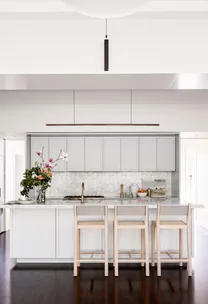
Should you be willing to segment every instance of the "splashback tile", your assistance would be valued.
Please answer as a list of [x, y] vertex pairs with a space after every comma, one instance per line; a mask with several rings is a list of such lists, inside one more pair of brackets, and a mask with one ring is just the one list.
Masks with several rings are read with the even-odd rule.
[[83, 181], [85, 185], [85, 195], [94, 195], [115, 196], [119, 196], [120, 192], [120, 184], [124, 184], [124, 192], [129, 191], [129, 186], [133, 183], [138, 183], [140, 187], [147, 188], [151, 187], [154, 179], [165, 179], [167, 187], [167, 195], [171, 197], [171, 172], [54, 172], [51, 187], [47, 191], [47, 197], [61, 197], [65, 195], [81, 195], [81, 185]]

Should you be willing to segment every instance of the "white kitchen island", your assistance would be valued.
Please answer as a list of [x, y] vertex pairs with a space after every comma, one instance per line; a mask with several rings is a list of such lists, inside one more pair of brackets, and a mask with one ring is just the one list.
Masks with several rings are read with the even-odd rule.
[[[15, 204], [6, 204], [1, 206], [1, 208], [10, 208], [11, 223], [10, 232], [10, 257], [15, 258], [17, 263], [73, 263], [74, 247], [74, 205], [80, 205], [80, 203], [73, 201], [69, 202], [58, 200], [49, 200], [44, 204], [19, 205]], [[114, 206], [119, 204], [126, 205], [133, 205], [144, 204], [144, 200], [122, 200], [113, 198], [109, 198], [100, 202], [96, 201], [86, 201], [85, 204], [88, 205], [107, 204], [109, 209], [109, 262], [112, 262], [113, 252], [113, 224]], [[103, 231], [87, 230], [81, 232], [81, 251], [90, 252], [103, 250], [104, 238]], [[140, 231], [119, 231], [119, 250], [131, 251], [140, 249]], [[179, 240], [177, 231], [165, 230], [161, 232], [161, 250], [174, 250], [178, 249]], [[151, 221], [156, 219], [156, 214], [157, 202], [153, 200], [148, 202], [150, 210], [149, 213], [150, 228], [151, 226]], [[203, 205], [191, 205], [192, 209], [192, 256], [194, 256], [194, 228], [195, 208], [203, 208]], [[181, 203], [177, 200], [168, 199], [162, 204], [171, 205], [178, 205]], [[186, 255], [186, 234], [184, 230], [184, 258]], [[151, 229], [149, 229], [149, 246], [151, 254]]]

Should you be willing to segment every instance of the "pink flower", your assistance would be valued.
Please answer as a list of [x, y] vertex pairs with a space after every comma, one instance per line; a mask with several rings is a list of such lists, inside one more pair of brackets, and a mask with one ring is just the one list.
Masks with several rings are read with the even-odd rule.
[[52, 166], [50, 164], [46, 163], [45, 166], [45, 168], [52, 168]]
[[37, 149], [36, 154], [39, 156], [43, 155], [42, 154], [42, 152], [38, 150]]
[[53, 162], [53, 158], [49, 158], [49, 163], [52, 163]]
[[42, 166], [42, 162], [41, 161], [40, 166]]

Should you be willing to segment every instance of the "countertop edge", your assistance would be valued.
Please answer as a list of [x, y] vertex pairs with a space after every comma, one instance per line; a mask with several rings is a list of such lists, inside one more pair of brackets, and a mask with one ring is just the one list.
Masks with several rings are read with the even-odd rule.
[[[4, 204], [0, 205], [0, 209], [73, 209], [75, 205], [76, 206], [81, 206], [84, 204], [78, 203], [57, 203], [53, 202], [55, 203], [37, 204]], [[108, 205], [109, 210], [110, 209], [114, 209], [115, 206], [137, 206], [148, 205], [150, 209], [156, 209], [157, 207], [157, 203], [149, 202], [137, 202], [137, 204], [134, 200], [133, 203], [112, 203], [114, 202], [107, 203], [107, 201], [100, 203], [84, 203], [85, 206], [99, 206]], [[174, 206], [187, 205], [187, 203], [180, 203], [180, 201], [176, 202], [167, 202], [161, 203], [161, 205], [170, 206]], [[196, 209], [200, 208], [204, 208], [206, 207], [202, 204], [191, 204], [191, 208]]]

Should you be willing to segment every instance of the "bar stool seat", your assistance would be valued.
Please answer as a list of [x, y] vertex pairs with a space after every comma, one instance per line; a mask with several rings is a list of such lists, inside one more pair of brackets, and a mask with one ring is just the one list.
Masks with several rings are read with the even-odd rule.
[[[156, 231], [157, 249], [157, 275], [161, 277], [161, 263], [179, 263], [179, 266], [182, 266], [184, 261], [188, 263], [188, 275], [192, 277], [192, 268], [191, 245], [191, 229], [190, 225], [191, 217], [191, 211], [190, 204], [187, 206], [166, 206], [158, 204], [157, 211], [157, 217], [156, 221], [152, 221], [152, 237], [151, 235], [152, 243], [152, 266], [155, 266], [155, 233]], [[161, 251], [160, 248], [161, 239], [160, 238], [160, 229], [179, 229], [179, 251]], [[183, 258], [183, 230], [186, 229], [187, 233], [187, 258]], [[161, 220], [161, 216], [186, 216], [186, 221], [178, 220]], [[161, 259], [160, 254], [164, 254], [168, 255], [169, 259]], [[178, 254], [180, 258], [174, 258], [173, 255]]]
[[103, 221], [78, 221], [77, 226], [77, 228], [90, 228], [90, 229], [94, 228], [98, 229], [99, 228], [105, 228], [105, 222]]
[[[105, 276], [108, 276], [108, 210], [107, 206], [89, 206], [84, 205], [80, 206], [75, 206], [74, 209], [74, 276], [77, 277], [77, 270], [81, 263], [104, 263], [105, 267]], [[104, 251], [80, 252], [80, 229], [100, 229], [104, 230]], [[101, 218], [102, 216], [103, 220], [80, 220], [82, 216], [97, 217]], [[105, 258], [93, 259], [94, 255], [104, 255]], [[91, 257], [87, 259], [81, 259], [80, 255], [90, 255]]]
[[[184, 228], [188, 225], [183, 221], [175, 221], [171, 220], [169, 221], [160, 221], [160, 227], [164, 229], [167, 228], [172, 229], [170, 228], [174, 229], [179, 228]], [[152, 221], [152, 223], [155, 227], [156, 225], [156, 221]], [[178, 227], [175, 227], [176, 226]]]
[[119, 230], [120, 228], [121, 230], [123, 225], [123, 228], [128, 229], [128, 228], [131, 229], [135, 227], [135, 228], [139, 227], [137, 228], [141, 227], [139, 228], [145, 228], [145, 222], [143, 221], [118, 221], [117, 224], [119, 226]]

